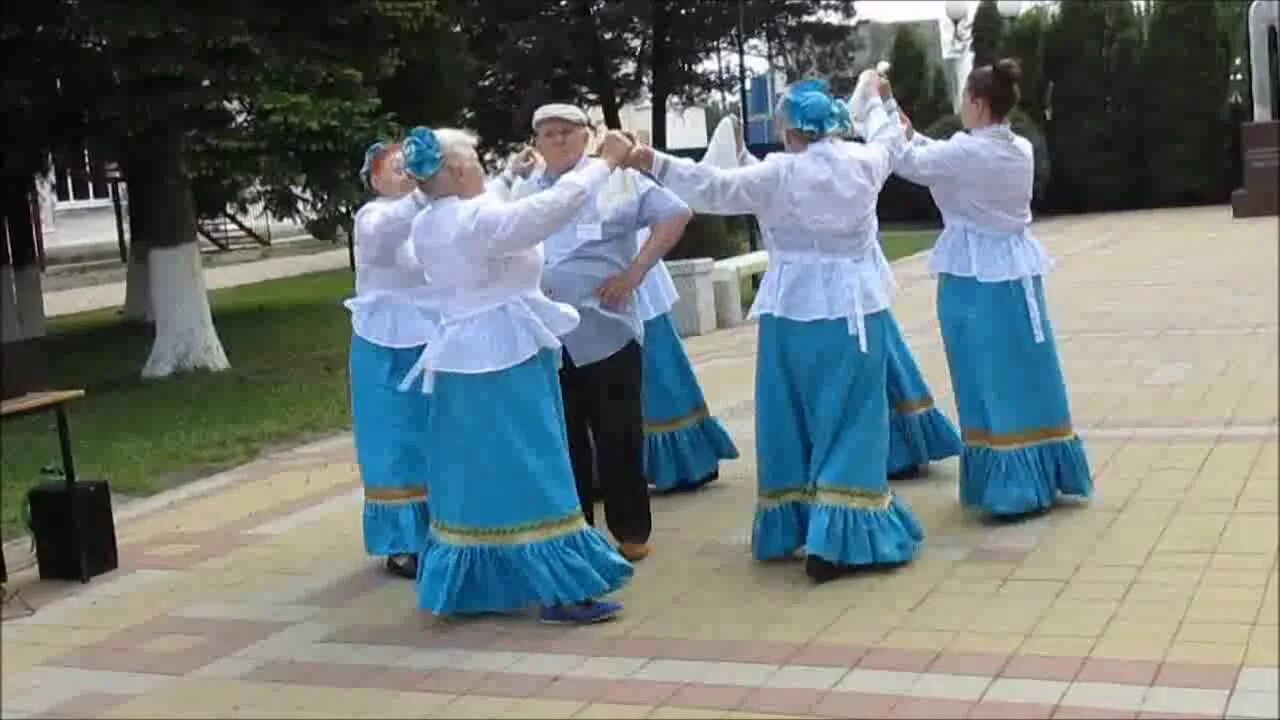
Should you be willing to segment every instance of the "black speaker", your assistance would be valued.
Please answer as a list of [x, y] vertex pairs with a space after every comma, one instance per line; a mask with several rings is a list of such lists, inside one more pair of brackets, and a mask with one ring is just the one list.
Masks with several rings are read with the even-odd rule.
[[118, 566], [118, 554], [109, 487], [107, 481], [80, 481], [69, 487], [65, 482], [50, 481], [36, 486], [28, 492], [32, 530], [36, 546], [37, 561], [40, 579], [85, 580], [115, 570]]

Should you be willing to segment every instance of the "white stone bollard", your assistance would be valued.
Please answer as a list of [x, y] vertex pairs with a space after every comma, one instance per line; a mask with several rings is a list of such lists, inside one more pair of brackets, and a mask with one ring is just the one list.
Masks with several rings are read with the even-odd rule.
[[679, 298], [673, 309], [674, 317], [680, 336], [696, 336], [713, 332], [716, 327], [716, 307], [712, 277], [714, 262], [711, 258], [695, 258], [683, 260], [672, 260], [665, 262], [679, 294]]
[[742, 280], [737, 271], [731, 267], [723, 267], [718, 262], [713, 271], [713, 282], [716, 323], [717, 328], [729, 328], [741, 324], [744, 318], [742, 303], [741, 284]]

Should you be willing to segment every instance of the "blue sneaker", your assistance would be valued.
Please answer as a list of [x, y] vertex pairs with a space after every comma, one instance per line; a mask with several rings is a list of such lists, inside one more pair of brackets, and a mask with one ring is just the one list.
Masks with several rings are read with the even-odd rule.
[[624, 607], [619, 603], [600, 601], [589, 601], [581, 603], [551, 606], [541, 608], [539, 621], [545, 624], [571, 625], [585, 625], [598, 623], [614, 619]]

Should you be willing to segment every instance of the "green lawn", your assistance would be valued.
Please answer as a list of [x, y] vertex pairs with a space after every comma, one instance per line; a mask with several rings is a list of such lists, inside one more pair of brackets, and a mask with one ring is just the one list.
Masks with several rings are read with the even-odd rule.
[[[349, 427], [346, 365], [351, 323], [340, 302], [351, 294], [352, 275], [341, 270], [215, 291], [211, 296], [217, 326], [233, 369], [224, 373], [188, 375], [164, 381], [143, 382], [137, 376], [150, 346], [151, 328], [122, 325], [112, 309], [52, 320], [46, 346], [52, 384], [58, 387], [85, 387], [88, 397], [69, 406], [78, 473], [82, 478], [108, 478], [115, 492], [141, 496], [249, 459], [267, 449]], [[21, 534], [26, 489], [40, 479], [41, 466], [60, 464], [52, 414], [6, 421], [0, 439], [0, 530], [6, 539]]]
[[[150, 345], [151, 328], [122, 325], [114, 310], [98, 311], [52, 320], [46, 346], [53, 386], [87, 388], [87, 397], [70, 405], [70, 415], [79, 475], [84, 478], [108, 478], [117, 494], [146, 495], [245, 461], [270, 448], [328, 434], [349, 427], [346, 363], [350, 331], [349, 316], [339, 303], [352, 293], [352, 275], [342, 270], [220, 290], [211, 294], [216, 323], [233, 369], [224, 373], [187, 375], [165, 381], [143, 382], [137, 377]], [[53, 416], [45, 414], [5, 422], [0, 440], [0, 532], [7, 539], [21, 534], [26, 489], [39, 480], [41, 467], [60, 464]], [[892, 260], [918, 251], [931, 245], [936, 231], [884, 231], [885, 254]]]
[[883, 250], [887, 258], [891, 261], [914, 254], [931, 247], [937, 239], [939, 233], [938, 229], [886, 229], [882, 233], [881, 239]]

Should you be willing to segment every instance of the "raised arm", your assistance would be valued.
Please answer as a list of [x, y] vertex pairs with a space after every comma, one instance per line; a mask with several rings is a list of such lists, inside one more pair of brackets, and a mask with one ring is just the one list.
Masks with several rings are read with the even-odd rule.
[[775, 161], [762, 163], [744, 168], [721, 169], [697, 163], [691, 160], [653, 152], [652, 174], [695, 212], [719, 215], [759, 214], [773, 202], [781, 187], [784, 169], [783, 163]]
[[592, 194], [606, 183], [611, 170], [604, 162], [594, 161], [579, 169], [566, 173], [550, 189], [509, 202], [486, 202], [479, 207], [473, 219], [473, 231], [481, 237], [478, 249], [488, 253], [507, 254], [535, 246], [575, 217]]
[[966, 170], [964, 136], [959, 133], [948, 140], [936, 140], [928, 139], [923, 142], [914, 141], [905, 146], [896, 158], [894, 172], [909, 181], [926, 186], [931, 186], [959, 176]]
[[866, 100], [864, 127], [866, 146], [872, 150], [873, 173], [878, 186], [882, 186], [895, 169], [897, 159], [907, 146], [905, 134], [898, 117], [895, 102], [890, 109], [877, 95]]

